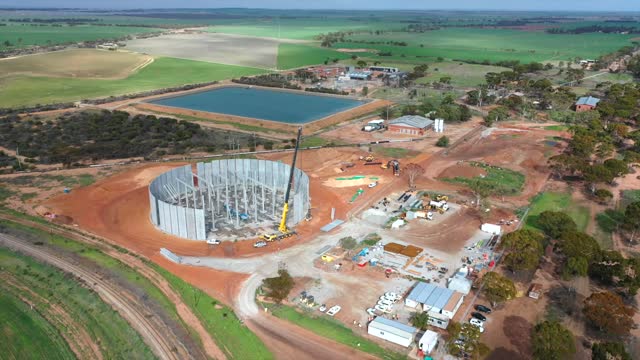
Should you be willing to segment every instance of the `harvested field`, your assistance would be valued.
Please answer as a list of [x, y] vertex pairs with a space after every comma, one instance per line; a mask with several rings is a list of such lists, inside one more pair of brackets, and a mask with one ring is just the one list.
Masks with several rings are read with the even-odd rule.
[[0, 61], [0, 77], [19, 75], [57, 77], [106, 79], [118, 79], [125, 78], [138, 69], [153, 61], [153, 57], [127, 52], [90, 49], [74, 49], [5, 59]]
[[278, 48], [280, 41], [273, 39], [258, 38], [246, 36], [214, 33], [199, 33], [195, 34], [174, 34], [151, 38], [127, 41], [127, 49], [141, 53], [178, 58], [244, 66], [273, 69], [277, 66]]

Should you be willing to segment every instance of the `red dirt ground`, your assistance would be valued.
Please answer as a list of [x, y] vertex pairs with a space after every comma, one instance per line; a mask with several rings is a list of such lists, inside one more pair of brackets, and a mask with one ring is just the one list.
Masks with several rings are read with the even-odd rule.
[[[245, 257], [279, 250], [310, 239], [320, 232], [320, 228], [330, 222], [331, 207], [336, 208], [336, 218], [345, 220], [354, 209], [360, 209], [372, 199], [381, 196], [386, 187], [380, 186], [372, 189], [366, 188], [365, 193], [352, 204], [348, 202], [358, 187], [332, 188], [322, 185], [323, 181], [330, 177], [349, 176], [364, 174], [385, 178], [391, 183], [400, 180], [378, 166], [366, 166], [361, 163], [343, 173], [338, 173], [334, 170], [344, 161], [355, 161], [360, 153], [354, 150], [328, 150], [305, 151], [299, 154], [299, 166], [310, 175], [313, 220], [299, 224], [296, 229], [299, 235], [290, 241], [284, 241], [275, 246], [259, 249], [253, 248], [253, 241], [223, 242], [221, 247], [209, 247], [205, 243], [177, 238], [157, 230], [149, 220], [148, 184], [158, 175], [184, 163], [150, 164], [131, 169], [86, 187], [75, 190], [71, 193], [55, 197], [43, 204], [53, 212], [73, 218], [74, 223], [82, 228], [112, 241], [119, 245], [150, 258], [191, 283], [200, 287], [226, 303], [230, 304], [244, 275], [206, 269], [179, 266], [169, 262], [159, 255], [159, 248], [165, 247], [181, 255], [208, 255], [222, 257]], [[264, 156], [272, 160], [290, 161], [291, 153]]]

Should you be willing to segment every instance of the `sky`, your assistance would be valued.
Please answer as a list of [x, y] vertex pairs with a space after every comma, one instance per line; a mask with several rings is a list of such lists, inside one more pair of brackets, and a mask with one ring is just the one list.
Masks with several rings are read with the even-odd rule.
[[0, 0], [0, 7], [67, 7], [90, 8], [204, 8], [237, 7], [287, 9], [422, 9], [429, 10], [433, 9], [498, 10], [550, 10], [611, 11], [640, 11], [640, 0], [634, 0], [480, 0], [385, 0], [231, 0], [106, 0]]

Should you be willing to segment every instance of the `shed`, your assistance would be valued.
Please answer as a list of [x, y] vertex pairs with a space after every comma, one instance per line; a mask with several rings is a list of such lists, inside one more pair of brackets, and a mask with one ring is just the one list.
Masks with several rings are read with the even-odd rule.
[[424, 354], [428, 354], [432, 352], [438, 342], [439, 334], [431, 330], [427, 330], [423, 335], [418, 342], [418, 347]]
[[428, 311], [430, 315], [435, 314], [441, 314], [446, 318], [451, 319], [459, 309], [464, 299], [464, 294], [453, 290], [437, 286], [433, 284], [418, 281], [405, 300], [405, 306], [413, 308], [421, 306], [423, 311]]
[[535, 299], [539, 299], [540, 295], [542, 295], [542, 285], [538, 283], [534, 283], [530, 288], [528, 295], [529, 297]]
[[409, 347], [413, 342], [418, 329], [399, 322], [380, 317], [376, 317], [368, 326], [368, 334], [378, 337], [402, 346]]
[[580, 97], [576, 103], [575, 105], [576, 107], [576, 112], [581, 112], [594, 110], [597, 106], [601, 99], [590, 96], [586, 96], [588, 97]]
[[425, 131], [433, 126], [434, 122], [433, 120], [420, 116], [414, 115], [407, 115], [395, 119], [388, 122], [388, 131], [402, 134], [415, 135], [424, 135]]

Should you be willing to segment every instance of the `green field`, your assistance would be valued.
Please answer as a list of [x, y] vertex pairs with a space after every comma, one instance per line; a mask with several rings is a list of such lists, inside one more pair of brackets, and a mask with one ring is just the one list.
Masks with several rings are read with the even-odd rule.
[[233, 34], [263, 37], [304, 40], [313, 40], [316, 35], [324, 33], [343, 31], [366, 31], [380, 29], [399, 29], [405, 26], [393, 21], [354, 21], [342, 18], [333, 19], [316, 17], [317, 18], [289, 19], [257, 19], [251, 22], [243, 21], [239, 21], [233, 24], [228, 24], [216, 25], [209, 28], [207, 31]]
[[339, 48], [364, 48], [393, 53], [391, 57], [382, 57], [386, 59], [416, 59], [433, 60], [439, 57], [450, 59], [483, 61], [518, 60], [524, 62], [539, 61], [566, 60], [576, 58], [596, 58], [600, 55], [612, 52], [631, 44], [632, 35], [605, 34], [555, 35], [545, 33], [500, 29], [454, 28], [446, 28], [422, 33], [395, 32], [379, 35], [357, 34], [348, 38], [354, 41], [366, 41], [385, 42], [389, 41], [406, 42], [408, 46], [396, 46], [384, 44], [371, 44], [351, 42], [338, 43], [333, 46]]
[[485, 75], [490, 72], [498, 72], [509, 71], [510, 69], [502, 67], [485, 65], [471, 64], [456, 62], [437, 62], [429, 64], [428, 75], [417, 80], [416, 83], [420, 84], [434, 82], [438, 82], [443, 77], [447, 76], [451, 77], [451, 85], [455, 87], [472, 87], [486, 83], [485, 79]]
[[[167, 280], [175, 291], [180, 294], [184, 302], [200, 320], [207, 331], [218, 345], [227, 355], [228, 359], [246, 359], [250, 358], [269, 359], [273, 356], [259, 338], [246, 327], [241, 324], [231, 309], [222, 305], [202, 291], [192, 286], [181, 279], [155, 264], [147, 263]], [[138, 273], [132, 268], [118, 260], [113, 258], [90, 246], [58, 235], [51, 235], [43, 231], [7, 221], [0, 221], [0, 224], [17, 231], [29, 233], [34, 235], [50, 244], [95, 262], [99, 266], [109, 270], [122, 279], [143, 290], [148, 297], [153, 300], [173, 319], [180, 322], [175, 306], [152, 282]], [[38, 219], [19, 213], [8, 211], [13, 215], [19, 216], [31, 220]], [[197, 338], [197, 334], [191, 330], [191, 335]]]
[[377, 344], [356, 334], [350, 329], [338, 322], [325, 316], [317, 317], [298, 311], [292, 307], [281, 305], [279, 306], [270, 306], [271, 312], [274, 316], [288, 321], [311, 331], [319, 335], [357, 349], [377, 356], [383, 359], [395, 360], [406, 359], [403, 355], [392, 352], [381, 347]]
[[[40, 313], [48, 314], [48, 308], [54, 304], [67, 313], [79, 324], [83, 326], [94, 342], [99, 343], [104, 358], [153, 359], [153, 355], [138, 333], [93, 291], [83, 286], [72, 277], [52, 267], [40, 263], [30, 258], [8, 250], [0, 248], [0, 267], [11, 277], [30, 290], [28, 292], [0, 281], [0, 289], [5, 293], [25, 297], [31, 301]], [[57, 328], [61, 332], [67, 332], [67, 328]], [[16, 358], [25, 358], [20, 356]]]
[[50, 324], [36, 311], [32, 310], [24, 303], [4, 291], [0, 293], [0, 339], [0, 351], [3, 359], [74, 359], [75, 357], [62, 337], [54, 327]]
[[415, 156], [419, 154], [417, 151], [415, 151], [403, 148], [387, 147], [375, 147], [373, 150], [374, 154], [385, 157], [398, 159]]
[[174, 289], [180, 293], [183, 300], [200, 320], [205, 328], [227, 356], [228, 359], [259, 359], [264, 360], [273, 359], [273, 356], [260, 339], [244, 325], [240, 321], [230, 308], [219, 303], [201, 290], [191, 285], [157, 265], [149, 263], [156, 271], [165, 277]]
[[556, 211], [565, 213], [569, 216], [576, 222], [578, 230], [585, 231], [588, 225], [590, 217], [590, 213], [589, 209], [574, 202], [570, 194], [566, 193], [545, 192], [539, 194], [533, 198], [530, 206], [530, 210], [526, 219], [525, 220], [525, 227], [538, 229], [536, 222], [537, 219], [540, 214], [545, 211]]
[[497, 167], [480, 163], [472, 163], [472, 166], [477, 166], [483, 168], [487, 174], [483, 177], [466, 178], [468, 177], [443, 178], [442, 180], [447, 182], [468, 185], [475, 181], [482, 183], [488, 187], [493, 195], [516, 195], [520, 193], [525, 183], [525, 176], [521, 173], [509, 169]]
[[346, 59], [350, 57], [350, 55], [329, 49], [305, 45], [297, 44], [281, 43], [278, 48], [277, 65], [278, 69], [288, 69], [297, 68], [309, 65], [323, 64], [327, 60], [330, 64], [333, 59]]
[[[0, 26], [0, 51], [6, 50], [16, 47], [24, 47], [32, 45], [42, 45], [72, 43], [84, 41], [105, 40], [120, 38], [128, 35], [161, 31], [161, 29], [143, 27], [109, 26], [92, 26], [88, 25], [74, 26], [66, 26], [56, 27], [48, 25], [43, 26], [15, 25], [9, 25], [7, 26]], [[4, 41], [8, 41], [14, 45], [10, 47], [5, 46]]]
[[260, 69], [171, 58], [158, 58], [151, 64], [125, 79], [115, 80], [32, 77], [22, 76], [0, 80], [0, 108], [7, 107], [17, 107], [51, 103], [75, 101], [85, 99], [127, 94], [150, 90], [187, 84], [213, 81], [258, 74], [265, 73], [265, 70]]

